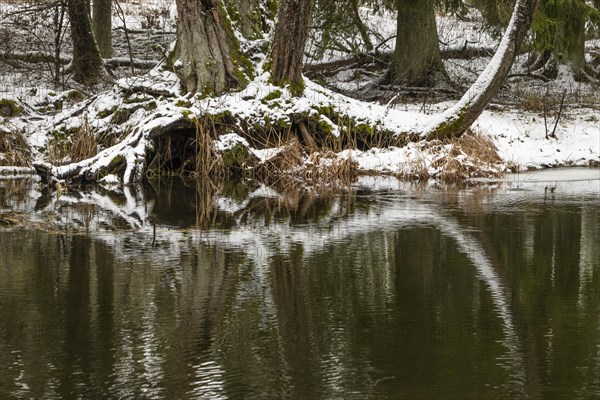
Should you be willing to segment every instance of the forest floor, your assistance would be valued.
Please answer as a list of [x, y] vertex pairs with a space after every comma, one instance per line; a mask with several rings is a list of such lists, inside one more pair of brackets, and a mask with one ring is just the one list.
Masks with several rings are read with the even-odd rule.
[[[456, 100], [485, 67], [490, 57], [465, 59], [445, 58], [446, 69], [455, 86], [447, 91], [402, 89], [369, 90], [384, 71], [375, 56], [371, 62], [339, 62], [352, 58], [349, 54], [329, 53], [315, 59], [307, 57], [307, 86], [304, 98], [296, 99], [268, 84], [266, 75], [260, 75], [243, 91], [212, 99], [197, 99], [180, 93], [176, 75], [159, 69], [114, 67], [115, 83], [90, 91], [66, 79], [57, 84], [52, 80], [56, 65], [49, 63], [31, 63], [13, 56], [21, 54], [53, 54], [53, 21], [36, 13], [20, 13], [3, 22], [0, 33], [0, 94], [0, 174], [27, 173], [34, 162], [45, 161], [57, 165], [76, 163], [93, 156], [105, 166], [113, 162], [118, 155], [128, 160], [143, 156], [149, 163], [157, 161], [144, 153], [151, 145], [153, 129], [171, 126], [192, 135], [192, 142], [198, 142], [198, 115], [210, 115], [214, 127], [215, 119], [228, 119], [218, 138], [212, 135], [214, 151], [222, 153], [242, 147], [263, 170], [286, 168], [280, 155], [294, 147], [296, 175], [313, 179], [329, 174], [381, 174], [409, 178], [451, 180], [479, 177], [498, 177], [505, 173], [561, 166], [600, 166], [600, 85], [576, 82], [565, 66], [559, 69], [557, 78], [549, 81], [526, 75], [524, 56], [518, 59], [508, 81], [494, 101], [462, 139], [430, 142], [420, 141], [390, 145], [383, 137], [368, 144], [356, 140], [310, 152], [280, 137], [274, 139], [263, 129], [263, 136], [254, 141], [244, 135], [250, 125], [268, 120], [273, 127], [294, 125], [294, 116], [303, 115], [315, 126], [339, 137], [344, 124], [351, 122], [362, 135], [373, 135], [372, 126], [383, 132], [417, 132]], [[174, 38], [173, 10], [163, 2], [138, 3], [122, 3], [124, 14], [114, 16], [114, 61], [158, 62]], [[459, 49], [468, 43], [479, 48], [493, 48], [498, 39], [483, 32], [481, 21], [464, 22], [453, 18], [439, 17], [440, 39], [446, 50]], [[374, 39], [391, 37], [395, 29], [394, 15], [367, 15], [369, 24], [377, 34]], [[61, 43], [61, 56], [69, 59], [70, 45], [66, 34]], [[9, 0], [0, 4], [4, 16], [18, 7]], [[591, 40], [586, 45], [591, 52], [600, 53], [600, 40]], [[390, 40], [378, 50], [383, 54], [393, 49], [394, 40]], [[135, 162], [124, 172], [132, 174], [136, 168]], [[106, 182], [117, 181], [115, 176], [104, 176]], [[130, 146], [129, 154], [123, 152], [124, 146]], [[177, 145], [169, 142], [169, 152]], [[182, 119], [191, 123], [182, 127]], [[237, 124], [242, 117], [245, 124]]]

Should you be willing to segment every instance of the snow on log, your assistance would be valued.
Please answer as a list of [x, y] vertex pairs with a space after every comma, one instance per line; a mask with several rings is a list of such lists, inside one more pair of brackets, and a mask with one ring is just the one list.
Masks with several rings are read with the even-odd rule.
[[510, 21], [495, 55], [476, 81], [456, 104], [443, 113], [430, 125], [422, 132], [421, 136], [431, 140], [459, 136], [467, 130], [477, 119], [501, 87], [509, 73], [519, 48], [529, 31], [539, 0], [518, 0], [516, 4]]

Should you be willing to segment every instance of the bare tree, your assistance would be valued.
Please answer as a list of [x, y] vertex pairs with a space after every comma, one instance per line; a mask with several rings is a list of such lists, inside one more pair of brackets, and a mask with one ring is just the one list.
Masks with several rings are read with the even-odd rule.
[[396, 6], [398, 10], [397, 25], [397, 39], [392, 63], [385, 79], [390, 82], [410, 86], [431, 86], [442, 77], [446, 77], [439, 47], [439, 43], [434, 6], [434, 0], [396, 0]]
[[103, 58], [108, 58], [112, 57], [112, 0], [94, 0], [92, 8], [92, 24], [94, 33], [100, 53]]
[[304, 52], [312, 11], [314, 4], [314, 0], [281, 0], [275, 30], [271, 56], [272, 62], [271, 70], [273, 82], [278, 85], [284, 85], [289, 84], [292, 93], [299, 94], [303, 93], [303, 86], [302, 69]]
[[89, 4], [88, 0], [68, 0], [68, 11], [71, 28], [71, 33], [73, 44], [73, 57], [72, 66], [74, 74], [74, 80], [83, 84], [92, 84], [96, 83], [100, 80], [103, 66], [101, 56], [93, 34], [90, 19]]

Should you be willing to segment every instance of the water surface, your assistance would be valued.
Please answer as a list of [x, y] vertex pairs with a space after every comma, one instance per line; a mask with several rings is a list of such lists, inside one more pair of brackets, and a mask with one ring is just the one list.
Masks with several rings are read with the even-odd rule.
[[420, 187], [389, 180], [362, 179], [350, 189], [316, 193], [297, 188], [283, 192], [262, 186], [173, 180], [150, 183], [137, 190], [92, 190], [55, 195], [26, 182], [0, 181], [0, 398], [130, 398], [457, 399], [590, 399], [600, 397], [600, 181], [518, 181], [460, 188]]

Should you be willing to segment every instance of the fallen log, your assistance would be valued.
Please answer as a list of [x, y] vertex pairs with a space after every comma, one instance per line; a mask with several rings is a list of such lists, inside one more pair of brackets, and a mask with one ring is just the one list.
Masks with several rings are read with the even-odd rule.
[[[352, 55], [346, 58], [336, 60], [305, 65], [304, 72], [311, 72], [325, 70], [335, 70], [341, 68], [348, 67], [354, 64], [364, 64], [373, 62], [386, 64], [391, 62], [393, 52], [383, 52], [379, 53], [369, 53]], [[496, 49], [492, 47], [472, 46], [463, 46], [461, 47], [442, 47], [441, 52], [442, 59], [466, 59], [484, 57], [490, 57], [494, 55]]]
[[[56, 63], [56, 57], [51, 54], [36, 52], [0, 52], [0, 61], [19, 61], [29, 63]], [[106, 65], [113, 68], [122, 67], [133, 67], [141, 69], [152, 69], [161, 61], [157, 60], [149, 60], [133, 58], [133, 62], [129, 57], [115, 57], [103, 60]], [[69, 64], [72, 60], [70, 57], [60, 56], [58, 62], [63, 65]]]

